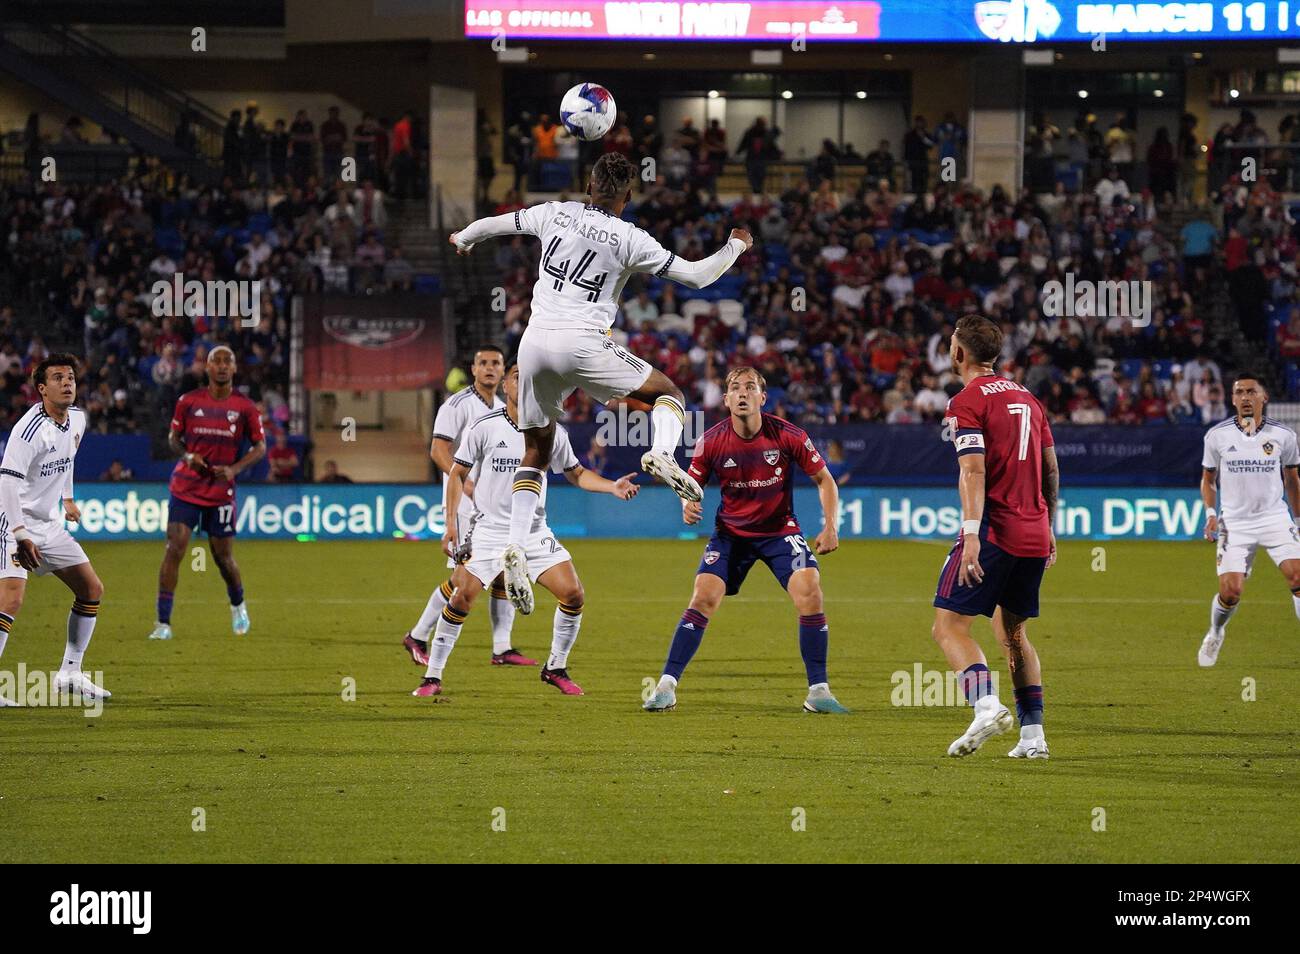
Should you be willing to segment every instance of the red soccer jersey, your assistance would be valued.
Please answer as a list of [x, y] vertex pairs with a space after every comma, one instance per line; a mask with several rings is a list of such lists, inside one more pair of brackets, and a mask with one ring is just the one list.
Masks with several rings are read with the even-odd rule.
[[737, 434], [729, 418], [707, 431], [698, 443], [689, 467], [690, 474], [703, 486], [711, 473], [716, 473], [722, 493], [722, 503], [717, 513], [716, 526], [719, 531], [738, 537], [759, 537], [801, 533], [793, 511], [793, 481], [795, 464], [810, 476], [825, 468], [825, 463], [804, 430], [771, 414], [762, 414], [761, 429], [748, 441]]
[[[199, 388], [185, 394], [178, 400], [170, 427], [172, 432], [178, 434], [187, 451], [198, 454], [211, 466], [230, 465], [239, 460], [242, 441], [246, 438], [252, 445], [264, 441], [264, 433], [260, 415], [255, 404], [245, 396], [235, 393], [221, 400], [213, 399], [206, 388]], [[200, 471], [190, 467], [181, 459], [174, 468], [170, 481], [170, 492], [178, 498], [200, 506], [214, 506], [231, 502], [234, 497], [234, 481], [216, 480], [207, 470]]]
[[1043, 406], [1025, 387], [992, 373], [974, 379], [948, 402], [947, 418], [954, 421], [954, 446], [959, 457], [971, 453], [985, 454], [986, 494], [984, 513], [987, 540], [1014, 556], [1045, 557], [1050, 554], [1050, 532], [1048, 511], [1042, 492], [1042, 450], [1055, 445]]

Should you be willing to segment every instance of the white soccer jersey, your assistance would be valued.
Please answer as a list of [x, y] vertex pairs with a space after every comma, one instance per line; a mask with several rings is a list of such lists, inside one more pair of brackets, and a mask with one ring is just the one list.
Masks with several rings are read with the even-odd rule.
[[[473, 468], [477, 467], [478, 475], [474, 492], [474, 505], [478, 515], [475, 525], [475, 533], [479, 527], [508, 532], [510, 527], [514, 476], [521, 462], [524, 449], [524, 435], [503, 409], [479, 418], [467, 431], [455, 457], [456, 463]], [[550, 467], [556, 473], [566, 472], [579, 465], [565, 428], [556, 425]], [[535, 533], [545, 525], [546, 483], [543, 479], [540, 497], [530, 532]]]
[[[451, 441], [453, 458], [462, 441], [465, 431], [478, 418], [490, 412], [504, 408], [505, 404], [497, 393], [493, 394], [491, 406], [484, 401], [472, 385], [462, 390], [443, 403], [436, 416], [433, 437]], [[447, 479], [445, 473], [442, 477], [444, 506], [446, 501]], [[462, 505], [462, 510], [468, 511], [468, 500]]]
[[538, 280], [534, 287], [530, 327], [565, 330], [583, 328], [607, 332], [615, 320], [619, 300], [628, 276], [635, 271], [664, 275], [676, 257], [642, 229], [598, 207], [578, 202], [546, 202], [514, 213], [515, 231], [539, 237], [542, 246]]
[[1209, 429], [1204, 438], [1203, 467], [1217, 471], [1219, 512], [1222, 522], [1230, 529], [1274, 519], [1290, 520], [1290, 512], [1284, 496], [1282, 469], [1288, 466], [1300, 466], [1300, 453], [1295, 432], [1284, 424], [1267, 417], [1255, 435], [1248, 435], [1237, 425], [1236, 416]]
[[[36, 404], [25, 413], [11, 431], [0, 465], [0, 480], [17, 479], [19, 483], [18, 497], [24, 526], [41, 528], [62, 523], [62, 499], [73, 496], [73, 462], [86, 426], [86, 416], [80, 408], [69, 408], [67, 421], [61, 426], [46, 414], [43, 404]], [[18, 515], [7, 512], [0, 517], [5, 523], [4, 529], [12, 533]]]

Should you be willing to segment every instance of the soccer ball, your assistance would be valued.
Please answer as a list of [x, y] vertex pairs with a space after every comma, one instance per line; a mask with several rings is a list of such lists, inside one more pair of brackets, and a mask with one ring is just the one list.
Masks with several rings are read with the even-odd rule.
[[611, 128], [617, 115], [614, 97], [605, 87], [591, 83], [584, 83], [573, 87], [564, 95], [560, 110], [561, 123], [570, 134], [583, 141], [595, 141], [603, 137]]

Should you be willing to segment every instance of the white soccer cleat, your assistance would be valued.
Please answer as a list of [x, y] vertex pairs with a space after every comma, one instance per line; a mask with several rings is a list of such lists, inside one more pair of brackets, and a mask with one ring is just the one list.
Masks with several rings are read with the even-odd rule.
[[112, 693], [95, 684], [90, 678], [80, 671], [70, 673], [59, 671], [55, 678], [54, 689], [59, 694], [78, 695], [86, 699], [104, 699], [111, 698]]
[[1049, 756], [1049, 749], [1044, 737], [1028, 739], [1021, 738], [1013, 748], [1008, 753], [1008, 757], [1018, 759], [1036, 759], [1047, 760]]
[[249, 632], [251, 625], [246, 605], [246, 603], [242, 603], [237, 606], [231, 606], [231, 622], [233, 635], [240, 636], [246, 635]]
[[1211, 629], [1205, 636], [1198, 652], [1198, 665], [1203, 668], [1209, 668], [1214, 666], [1226, 635], [1226, 630], [1217, 630]]
[[173, 636], [172, 628], [167, 624], [161, 622], [157, 622], [153, 630], [149, 633], [148, 638], [151, 640], [171, 640]]
[[516, 544], [509, 544], [503, 553], [504, 574], [507, 597], [511, 603], [520, 613], [527, 615], [532, 613], [534, 605], [532, 586], [528, 576], [526, 554], [522, 547]]
[[987, 741], [994, 736], [1004, 733], [1011, 728], [1014, 720], [1007, 707], [999, 704], [996, 708], [979, 711], [966, 731], [949, 746], [947, 754], [951, 757], [963, 757], [974, 753]]
[[702, 491], [697, 481], [678, 465], [672, 454], [651, 451], [644, 454], [641, 459], [642, 470], [666, 484], [682, 499], [688, 502], [700, 502], [702, 498]]

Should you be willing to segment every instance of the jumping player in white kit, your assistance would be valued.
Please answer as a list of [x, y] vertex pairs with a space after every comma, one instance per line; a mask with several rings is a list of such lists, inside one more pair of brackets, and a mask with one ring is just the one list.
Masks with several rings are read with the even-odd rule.
[[1296, 521], [1300, 514], [1300, 452], [1295, 431], [1280, 422], [1264, 416], [1268, 395], [1256, 376], [1242, 374], [1233, 382], [1232, 401], [1237, 414], [1209, 430], [1205, 435], [1201, 494], [1206, 513], [1205, 537], [1217, 541], [1218, 592], [1212, 602], [1210, 627], [1197, 654], [1200, 667], [1214, 667], [1225, 637], [1225, 626], [1236, 610], [1257, 550], [1263, 547], [1282, 572], [1291, 591], [1296, 613], [1300, 618], [1300, 534]]
[[684, 428], [685, 403], [681, 391], [662, 373], [615, 343], [609, 336], [626, 279], [634, 272], [651, 274], [700, 289], [719, 279], [753, 243], [748, 231], [733, 229], [727, 243], [713, 255], [696, 262], [682, 260], [646, 232], [620, 218], [636, 178], [636, 165], [619, 153], [605, 153], [594, 164], [587, 190], [591, 202], [547, 202], [512, 213], [479, 219], [449, 238], [462, 255], [487, 238], [520, 234], [536, 235], [541, 241], [542, 254], [529, 323], [518, 349], [520, 423], [526, 446], [513, 485], [509, 542], [504, 559], [506, 590], [511, 602], [524, 614], [533, 610], [525, 546], [553, 442], [555, 423], [569, 394], [580, 388], [601, 404], [626, 396], [652, 405], [652, 448], [641, 458], [642, 469], [669, 485], [685, 501], [698, 502], [702, 495], [698, 483], [676, 462], [674, 454]]

